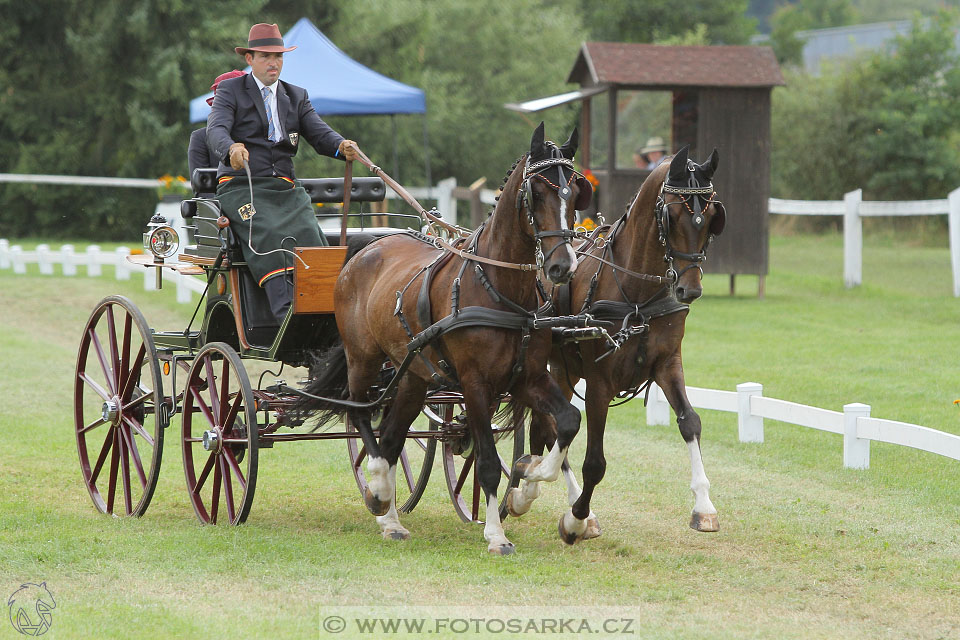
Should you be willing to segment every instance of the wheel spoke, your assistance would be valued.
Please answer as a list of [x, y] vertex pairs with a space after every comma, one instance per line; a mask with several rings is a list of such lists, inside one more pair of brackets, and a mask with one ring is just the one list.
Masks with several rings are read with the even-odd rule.
[[125, 448], [128, 452], [134, 464], [143, 488], [147, 487], [147, 481], [140, 456], [133, 437], [131, 433], [121, 427], [121, 433], [125, 442]]
[[120, 397], [121, 401], [128, 400], [131, 396], [136, 382], [139, 378], [139, 371], [143, 364], [146, 354], [146, 345], [142, 344], [132, 365], [129, 370], [124, 372], [124, 376], [121, 381], [122, 391]]
[[227, 411], [226, 407], [221, 415], [225, 418], [222, 427], [224, 434], [231, 433], [243, 401], [243, 397], [241, 393], [238, 393]]
[[[221, 388], [219, 396], [220, 404], [220, 409], [217, 414], [223, 421], [220, 426], [226, 430], [232, 423], [232, 419], [224, 417], [227, 412], [229, 401], [230, 361], [224, 357], [222, 365], [222, 373]], [[242, 394], [238, 394], [239, 399]]]
[[116, 333], [116, 328], [112, 305], [106, 307], [108, 333], [109, 331], [109, 342], [111, 362], [114, 373], [115, 386], [114, 390], [115, 394], [119, 389], [119, 384], [116, 384], [121, 379], [120, 362]]
[[140, 424], [134, 419], [128, 416], [124, 415], [122, 420], [148, 443], [151, 447], [155, 446], [154, 440], [146, 431], [141, 424]]
[[131, 400], [126, 404], [121, 407], [124, 412], [128, 412], [132, 409], [151, 400], [151, 396], [153, 392], [149, 390], [145, 390], [141, 396], [135, 399]]
[[224, 449], [224, 457], [228, 466], [236, 476], [242, 490], [245, 491], [247, 484], [233, 451], [228, 447]]
[[414, 483], [415, 479], [411, 470], [407, 453], [405, 447], [401, 452], [400, 460], [402, 469], [408, 486], [408, 491], [412, 493], [414, 489]]
[[89, 483], [94, 486], [108, 454], [111, 450], [114, 437], [114, 430], [110, 429], [102, 447], [101, 452], [98, 457], [97, 463], [91, 473]]
[[479, 483], [479, 469], [477, 469], [478, 472], [473, 474], [473, 485], [472, 508], [471, 512], [472, 520], [475, 521], [479, 520], [479, 509], [481, 489]]
[[[118, 379], [121, 384], [118, 384], [118, 389], [122, 389], [126, 387], [129, 379], [135, 369], [130, 366], [130, 361], [132, 318], [131, 314], [127, 312], [124, 319], [124, 323], [119, 364], [119, 369], [120, 373]], [[145, 351], [145, 345], [141, 345], [141, 350]], [[121, 395], [121, 400], [127, 396]]]
[[80, 379], [82, 380], [93, 389], [96, 394], [100, 396], [104, 400], [111, 400], [111, 395], [107, 391], [84, 372], [84, 373], [79, 374]]
[[203, 468], [200, 475], [197, 479], [195, 487], [193, 489], [193, 493], [199, 496], [202, 488], [211, 470], [212, 470], [217, 457], [215, 452], [211, 452], [206, 463]]
[[106, 423], [106, 422], [101, 416], [98, 419], [87, 425], [79, 430], [79, 434], [84, 434]]
[[190, 390], [196, 402], [198, 407], [211, 426], [217, 425], [215, 419], [209, 407], [205, 403], [200, 395], [200, 391], [195, 387], [191, 385]]
[[123, 486], [125, 511], [126, 515], [131, 515], [133, 510], [130, 477], [130, 468], [129, 451], [126, 442], [125, 435], [122, 425], [117, 427], [121, 432], [121, 437], [117, 440], [120, 447], [121, 461], [121, 475]]
[[221, 480], [221, 469], [219, 463], [219, 457], [214, 454], [212, 458], [214, 461], [214, 476], [210, 515], [211, 523], [216, 524], [219, 507], [220, 490]]
[[218, 396], [218, 391], [215, 384], [216, 378], [213, 369], [212, 359], [209, 354], [205, 357], [204, 364], [204, 369], [207, 377], [206, 382], [210, 395], [210, 408], [214, 414], [211, 420], [212, 425], [222, 426], [220, 419], [220, 402]]
[[366, 450], [365, 445], [362, 445], [355, 461], [354, 466], [356, 468], [360, 468], [362, 462], [366, 456]]
[[107, 513], [113, 513], [119, 458], [119, 442], [116, 442], [116, 436], [110, 451], [112, 452], [110, 465], [107, 507]]
[[114, 378], [114, 372], [108, 364], [98, 336], [92, 327], [89, 331], [91, 338], [91, 342], [93, 345], [102, 369], [109, 391], [109, 395], [103, 396], [108, 400], [110, 396], [116, 392], [116, 384]]
[[218, 465], [222, 477], [224, 494], [227, 511], [227, 515], [230, 522], [233, 523], [235, 519], [235, 514], [231, 476], [225, 460], [225, 456], [218, 457]]
[[455, 489], [455, 493], [460, 494], [464, 484], [475, 461], [475, 457], [472, 453], [465, 461], [457, 482]]

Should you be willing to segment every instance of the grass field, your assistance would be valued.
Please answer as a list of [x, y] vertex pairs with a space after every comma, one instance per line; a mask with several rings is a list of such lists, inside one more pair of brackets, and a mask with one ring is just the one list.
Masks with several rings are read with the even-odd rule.
[[[437, 615], [475, 616], [507, 607], [512, 616], [562, 617], [589, 610], [631, 621], [627, 638], [960, 638], [960, 463], [929, 454], [874, 442], [869, 471], [843, 470], [841, 437], [767, 420], [764, 445], [739, 444], [735, 415], [703, 411], [703, 455], [722, 529], [718, 534], [699, 534], [686, 527], [692, 505], [687, 454], [675, 427], [647, 427], [640, 401], [612, 410], [606, 440], [608, 471], [592, 503], [605, 532], [600, 538], [567, 548], [557, 537], [556, 522], [566, 505], [561, 483], [548, 487], [528, 515], [504, 525], [518, 552], [510, 557], [488, 557], [480, 527], [461, 523], [449, 503], [439, 464], [420, 506], [402, 520], [414, 537], [405, 543], [385, 542], [359, 499], [342, 442], [294, 443], [262, 451], [255, 503], [245, 526], [200, 527], [186, 497], [175, 417], [167, 438], [159, 488], [143, 519], [109, 518], [95, 511], [81, 483], [71, 414], [73, 369], [82, 326], [97, 300], [116, 292], [134, 299], [154, 328], [182, 328], [193, 308], [175, 303], [173, 291], [143, 292], [142, 281], [120, 282], [103, 278], [0, 274], [0, 599], [25, 583], [45, 583], [57, 601], [47, 638], [260, 638], [382, 637], [349, 627], [339, 635], [322, 631], [332, 606], [352, 606], [382, 618], [404, 603], [435, 607]], [[737, 278], [737, 296], [729, 298], [727, 278], [711, 275], [688, 320], [684, 350], [687, 384], [728, 390], [743, 381], [763, 382], [765, 395], [837, 410], [850, 401], [871, 404], [872, 414], [960, 434], [960, 378], [957, 374], [960, 302], [952, 297], [947, 250], [866, 241], [863, 288], [844, 290], [839, 237], [773, 237], [766, 298], [756, 299], [756, 278]], [[586, 435], [581, 432], [570, 457], [578, 468]], [[0, 618], [0, 639], [21, 637]]]

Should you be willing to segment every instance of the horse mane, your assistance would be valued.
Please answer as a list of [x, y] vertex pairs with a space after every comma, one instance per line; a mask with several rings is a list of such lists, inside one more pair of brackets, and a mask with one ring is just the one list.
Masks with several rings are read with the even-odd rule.
[[[502, 195], [506, 193], [508, 189], [508, 183], [515, 172], [518, 166], [525, 162], [528, 154], [522, 154], [512, 165], [503, 178], [499, 193], [494, 198], [498, 205]], [[497, 205], [489, 211], [488, 217], [492, 215]], [[511, 190], [518, 188], [518, 186], [513, 186]]]
[[647, 177], [641, 185], [638, 191], [626, 207], [623, 214], [612, 224], [613, 233], [609, 239], [611, 241], [617, 237], [624, 226], [632, 210], [654, 210], [648, 202], [654, 200], [659, 193], [661, 185], [665, 182], [673, 156], [667, 156]]

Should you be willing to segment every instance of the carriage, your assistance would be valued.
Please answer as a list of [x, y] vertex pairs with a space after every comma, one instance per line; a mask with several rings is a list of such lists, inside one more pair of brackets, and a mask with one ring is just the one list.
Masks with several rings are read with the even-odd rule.
[[[184, 330], [160, 331], [151, 327], [133, 302], [123, 296], [108, 296], [96, 305], [83, 331], [75, 373], [74, 404], [75, 431], [83, 481], [97, 510], [112, 515], [142, 516], [148, 508], [159, 478], [165, 437], [175, 415], [182, 416], [179, 432], [188, 496], [198, 518], [205, 523], [243, 523], [254, 500], [260, 451], [284, 442], [311, 440], [345, 440], [351, 470], [362, 494], [368, 486], [363, 468], [365, 449], [349, 419], [341, 430], [312, 431], [295, 409], [298, 398], [280, 377], [284, 367], [305, 365], [312, 351], [323, 348], [335, 334], [332, 288], [347, 251], [336, 231], [325, 231], [331, 246], [295, 249], [294, 300], [284, 322], [278, 327], [264, 294], [245, 265], [238, 238], [221, 215], [215, 195], [216, 170], [198, 168], [191, 180], [194, 196], [180, 204], [186, 231], [182, 253], [177, 232], [163, 218], [153, 217], [144, 236], [145, 253], [128, 259], [156, 271], [159, 285], [164, 269], [205, 277], [208, 286], [200, 301], [204, 314], [194, 329], [197, 312]], [[400, 460], [403, 478], [397, 489], [400, 510], [411, 512], [423, 495], [439, 448], [443, 472], [455, 512], [467, 523], [483, 520], [473, 447], [464, 424], [462, 395], [439, 389], [429, 395], [423, 409], [423, 425], [410, 432]], [[514, 460], [522, 455], [524, 438], [510, 426], [496, 427], [503, 476], [515, 486], [519, 480], [510, 478]], [[319, 178], [300, 181], [314, 204], [344, 202], [344, 178]], [[380, 177], [352, 178], [348, 202], [376, 202], [385, 199], [385, 183]], [[360, 221], [346, 231], [346, 240], [361, 233], [376, 236], [402, 232], [398, 228], [370, 226], [371, 214], [349, 214]], [[281, 365], [273, 377], [249, 374], [258, 362]], [[418, 215], [388, 214], [394, 220], [407, 218], [418, 229], [422, 221]], [[320, 220], [341, 215], [317, 215]]]

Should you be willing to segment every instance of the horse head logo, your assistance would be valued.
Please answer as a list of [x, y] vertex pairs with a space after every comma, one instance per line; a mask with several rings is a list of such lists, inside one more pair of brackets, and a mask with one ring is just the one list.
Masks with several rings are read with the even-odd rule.
[[57, 606], [54, 599], [44, 582], [40, 584], [28, 583], [23, 584], [9, 597], [8, 604], [10, 621], [14, 628], [21, 634], [31, 636], [40, 636], [49, 630], [52, 620], [51, 611]]

